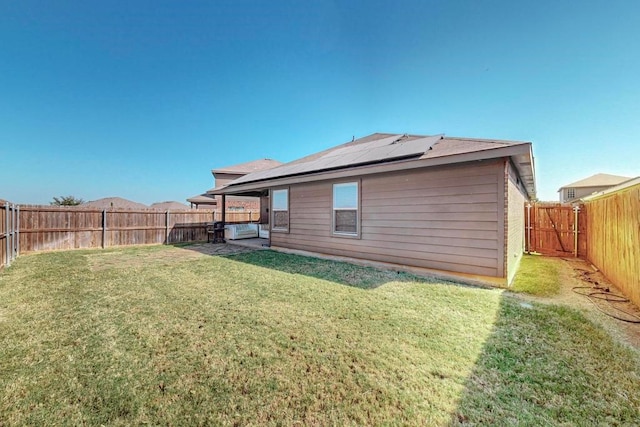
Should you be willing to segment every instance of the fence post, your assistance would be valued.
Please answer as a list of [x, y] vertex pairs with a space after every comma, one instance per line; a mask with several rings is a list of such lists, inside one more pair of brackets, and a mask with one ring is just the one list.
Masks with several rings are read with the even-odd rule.
[[165, 244], [169, 244], [169, 223], [170, 215], [169, 210], [166, 211], [165, 220]]
[[12, 203], [11, 205], [10, 203], [8, 213], [7, 211], [9, 226], [8, 235], [7, 237], [9, 245], [9, 261], [12, 262], [14, 258], [13, 257], [13, 252], [14, 244], [13, 240], [14, 236], [14, 225], [13, 210], [14, 208]]
[[526, 246], [527, 250], [526, 252], [530, 254], [531, 252], [531, 210], [532, 206], [531, 203], [527, 203], [526, 207], [527, 209], [527, 242]]
[[10, 241], [9, 243], [10, 237], [10, 217], [9, 202], [5, 202], [5, 251], [6, 249], [5, 256], [5, 264], [7, 267], [10, 266]]
[[579, 234], [578, 221], [580, 208], [577, 205], [573, 207], [574, 213], [574, 255], [577, 259], [578, 255], [578, 232]]
[[12, 240], [11, 242], [12, 260], [16, 260], [16, 232], [17, 228], [16, 223], [16, 205], [12, 203]]
[[106, 246], [106, 209], [103, 209], [102, 216], [102, 248], [104, 249]]
[[20, 251], [20, 208], [18, 204], [17, 208], [16, 217], [17, 218], [16, 223], [16, 231], [17, 235], [16, 242], [16, 257], [19, 255]]

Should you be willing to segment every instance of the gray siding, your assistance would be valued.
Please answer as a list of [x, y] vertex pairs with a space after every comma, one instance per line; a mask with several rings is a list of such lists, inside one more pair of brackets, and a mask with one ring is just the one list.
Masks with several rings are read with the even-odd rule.
[[569, 188], [563, 188], [560, 192], [560, 202], [563, 203], [589, 196], [597, 192], [603, 191], [614, 186], [599, 186], [597, 187], [583, 187], [573, 188], [575, 193], [573, 198], [569, 198], [568, 195]]
[[507, 235], [506, 243], [507, 284], [511, 283], [515, 275], [525, 247], [525, 219], [524, 206], [527, 199], [521, 185], [518, 183], [516, 174], [513, 168], [509, 167], [509, 173], [507, 177], [507, 196], [508, 200]]
[[315, 252], [457, 272], [499, 277], [503, 277], [504, 267], [501, 226], [504, 215], [504, 193], [500, 194], [504, 181], [504, 162], [494, 161], [423, 170], [406, 171], [361, 177], [361, 233], [360, 238], [338, 237], [331, 233], [332, 205], [332, 183], [341, 181], [327, 181], [290, 186], [290, 228], [288, 233], [271, 233], [272, 245]]

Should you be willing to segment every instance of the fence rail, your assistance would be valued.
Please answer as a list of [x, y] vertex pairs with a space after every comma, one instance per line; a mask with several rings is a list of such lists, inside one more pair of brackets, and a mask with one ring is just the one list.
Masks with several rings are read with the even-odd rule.
[[[207, 210], [179, 210], [173, 211], [81, 208], [77, 207], [69, 207], [14, 205], [2, 201], [0, 208], [0, 241], [2, 245], [0, 266], [8, 265], [20, 253], [50, 250], [57, 250], [150, 244], [167, 244], [200, 241], [207, 240], [206, 224], [221, 220], [222, 212]], [[257, 222], [260, 217], [260, 211], [230, 211], [225, 213], [225, 222], [230, 223]]]

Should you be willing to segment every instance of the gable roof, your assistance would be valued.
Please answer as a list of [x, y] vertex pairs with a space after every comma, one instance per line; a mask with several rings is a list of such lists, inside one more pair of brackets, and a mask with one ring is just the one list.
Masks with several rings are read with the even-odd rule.
[[581, 198], [581, 201], [585, 202], [594, 200], [604, 196], [624, 190], [628, 188], [636, 186], [640, 186], [640, 176], [636, 177], [637, 178], [632, 178], [622, 183], [612, 187], [606, 189], [602, 191], [596, 192], [591, 195]]
[[597, 187], [604, 187], [617, 185], [623, 182], [627, 181], [631, 179], [631, 177], [627, 177], [600, 173], [578, 181], [563, 186], [557, 191], [560, 191], [565, 188]]
[[282, 165], [282, 162], [276, 160], [270, 159], [265, 158], [230, 166], [229, 166], [211, 170], [214, 175], [217, 173], [236, 174], [248, 174], [254, 172], [273, 168], [277, 166]]
[[208, 194], [231, 194], [236, 190], [244, 190], [255, 189], [267, 182], [273, 182], [295, 177], [306, 181], [306, 177], [340, 171], [352, 170], [357, 174], [373, 173], [373, 166], [386, 165], [388, 170], [457, 163], [467, 161], [506, 157], [511, 157], [520, 175], [530, 197], [535, 197], [535, 174], [530, 142], [526, 142], [468, 138], [447, 137], [443, 135], [427, 136], [400, 134], [376, 133], [366, 137], [351, 141], [273, 168], [248, 174], [229, 183], [216, 191], [210, 190]]

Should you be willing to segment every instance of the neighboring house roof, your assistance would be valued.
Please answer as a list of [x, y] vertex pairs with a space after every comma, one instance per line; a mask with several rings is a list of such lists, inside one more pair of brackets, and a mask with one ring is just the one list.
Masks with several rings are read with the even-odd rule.
[[83, 207], [89, 207], [105, 209], [108, 208], [135, 209], [148, 209], [150, 208], [146, 205], [119, 197], [109, 197], [87, 202], [80, 205]]
[[189, 206], [179, 202], [175, 201], [166, 201], [164, 202], [159, 202], [151, 204], [150, 206], [152, 209], [165, 210], [189, 210], [190, 208]]
[[640, 185], [640, 176], [630, 179], [618, 185], [614, 186], [602, 191], [597, 192], [591, 195], [581, 198], [582, 201], [590, 201], [598, 198], [604, 196], [626, 189], [630, 187], [636, 186]]
[[282, 162], [276, 160], [270, 159], [265, 158], [252, 161], [235, 165], [224, 167], [212, 170], [212, 174], [213, 173], [243, 174], [242, 175], [254, 172], [272, 168], [277, 166], [282, 165]]
[[[265, 158], [225, 167], [214, 169], [211, 171], [214, 177], [218, 174], [227, 174], [240, 176], [255, 172], [273, 168], [282, 165], [282, 162], [275, 160]], [[201, 195], [193, 196], [185, 200], [195, 204], [203, 204], [216, 205], [217, 203], [212, 193], [219, 194], [216, 192], [227, 185], [223, 185], [209, 190]]]
[[186, 200], [192, 203], [197, 204], [203, 204], [216, 205], [217, 203], [217, 199], [216, 201], [215, 196], [209, 195], [206, 193], [204, 193], [199, 195], [193, 196], [187, 199]]
[[[298, 177], [351, 169], [364, 173], [366, 168], [377, 165], [388, 165], [389, 170], [399, 169], [402, 165], [408, 168], [431, 166], [502, 157], [511, 157], [522, 178], [525, 187], [530, 197], [535, 197], [535, 176], [531, 143], [526, 142], [468, 138], [447, 137], [443, 135], [429, 136], [376, 133], [369, 136], [346, 143], [267, 170], [247, 174], [218, 189], [209, 190], [208, 194], [231, 194], [237, 190], [249, 190], [264, 182], [291, 177]], [[408, 161], [413, 163], [407, 167]]]
[[633, 178], [628, 177], [599, 173], [573, 183], [562, 186], [558, 191], [560, 191], [565, 188], [573, 188], [596, 187], [605, 187], [617, 185], [629, 180]]

